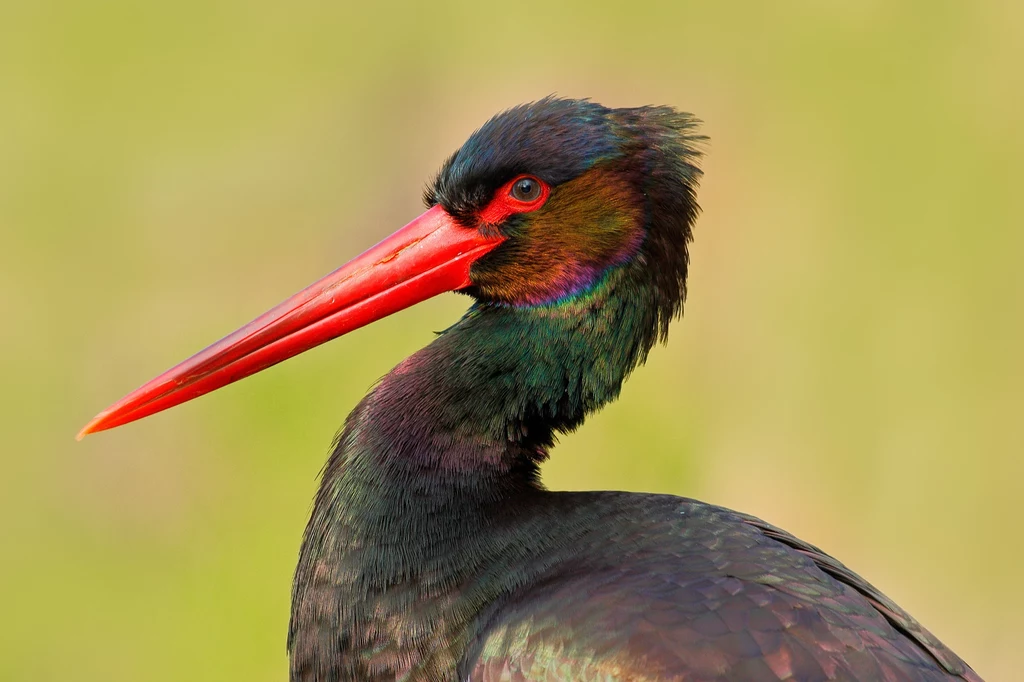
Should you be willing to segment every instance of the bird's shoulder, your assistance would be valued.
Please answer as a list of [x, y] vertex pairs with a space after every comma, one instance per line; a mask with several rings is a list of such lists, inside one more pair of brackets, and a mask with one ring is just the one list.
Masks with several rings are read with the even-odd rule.
[[908, 613], [873, 585], [840, 562], [817, 547], [798, 538], [784, 530], [753, 516], [735, 513], [738, 518], [767, 537], [774, 540], [811, 560], [814, 567], [840, 584], [855, 591], [897, 632], [926, 652], [937, 661], [944, 670], [968, 680], [980, 682], [980, 677], [957, 655]]
[[870, 584], [824, 552], [759, 519], [691, 500], [661, 496], [596, 497], [595, 532], [580, 540], [575, 559], [561, 564], [496, 607], [468, 652], [463, 678], [477, 681], [588, 680], [862, 680], [981, 680], [958, 657]]

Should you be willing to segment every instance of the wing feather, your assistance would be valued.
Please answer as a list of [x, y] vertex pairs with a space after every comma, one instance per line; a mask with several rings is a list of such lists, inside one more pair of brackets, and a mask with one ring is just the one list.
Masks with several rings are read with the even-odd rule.
[[601, 560], [560, 567], [543, 581], [495, 606], [491, 619], [470, 649], [462, 678], [480, 682], [530, 682], [686, 680], [772, 682], [783, 680], [884, 680], [888, 681], [981, 680], [962, 660], [874, 587], [821, 550], [761, 520], [688, 500], [678, 500], [673, 513], [659, 516], [663, 523], [641, 523], [609, 540], [601, 552], [587, 551], [580, 554]]

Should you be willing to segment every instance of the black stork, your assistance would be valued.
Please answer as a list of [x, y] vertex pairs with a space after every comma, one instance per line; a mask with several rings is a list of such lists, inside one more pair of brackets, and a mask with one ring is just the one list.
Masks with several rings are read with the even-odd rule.
[[875, 587], [819, 549], [757, 518], [683, 497], [619, 492], [552, 492], [541, 486], [538, 469], [559, 435], [579, 427], [588, 413], [615, 399], [626, 376], [643, 361], [683, 308], [702, 138], [693, 117], [668, 107], [606, 108], [590, 101], [549, 98], [497, 114], [449, 158], [424, 194], [427, 211], [387, 239], [257, 319], [155, 379], [97, 416], [79, 435], [112, 428], [197, 397], [436, 294], [459, 290], [475, 299], [465, 316], [379, 381], [350, 414], [328, 460], [302, 544], [294, 581], [288, 647], [293, 681], [786, 680], [981, 680], [963, 661]]

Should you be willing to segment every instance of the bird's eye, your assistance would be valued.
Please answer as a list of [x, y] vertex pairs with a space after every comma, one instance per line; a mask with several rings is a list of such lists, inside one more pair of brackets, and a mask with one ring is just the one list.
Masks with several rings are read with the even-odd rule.
[[526, 175], [520, 175], [509, 181], [497, 189], [491, 201], [478, 212], [479, 219], [484, 223], [492, 225], [499, 225], [512, 215], [534, 211], [544, 205], [550, 194], [550, 187], [543, 181], [534, 176]]
[[515, 200], [526, 203], [534, 202], [541, 196], [542, 190], [541, 184], [535, 177], [524, 176], [513, 183], [509, 193]]

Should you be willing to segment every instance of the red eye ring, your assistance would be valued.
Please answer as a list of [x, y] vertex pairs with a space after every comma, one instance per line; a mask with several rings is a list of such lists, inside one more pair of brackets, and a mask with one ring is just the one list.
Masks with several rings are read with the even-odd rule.
[[[535, 176], [523, 173], [503, 185], [496, 191], [492, 200], [478, 214], [481, 221], [491, 225], [499, 224], [512, 215], [537, 210], [545, 203], [550, 195], [550, 186]], [[530, 192], [524, 194], [525, 187], [520, 185], [530, 185]]]

